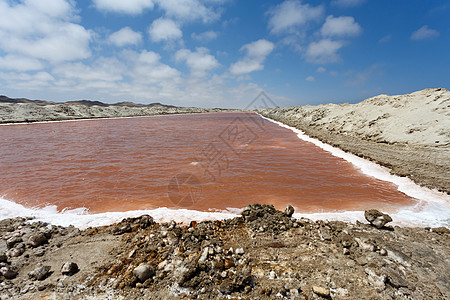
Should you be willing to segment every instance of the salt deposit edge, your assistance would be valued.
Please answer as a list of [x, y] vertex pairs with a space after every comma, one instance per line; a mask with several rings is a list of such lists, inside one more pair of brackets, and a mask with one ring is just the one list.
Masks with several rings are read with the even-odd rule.
[[[367, 160], [354, 155], [310, 137], [300, 130], [269, 118], [259, 115], [261, 117], [282, 127], [292, 130], [302, 140], [313, 143], [313, 144], [335, 156], [343, 159], [351, 163], [364, 174], [384, 181], [391, 182], [398, 186], [398, 190], [411, 197], [418, 199], [418, 203], [413, 206], [404, 208], [392, 215], [394, 220], [393, 224], [415, 226], [442, 226], [449, 227], [450, 221], [450, 196], [441, 192], [417, 185], [411, 179], [390, 174], [389, 169]], [[313, 219], [327, 219], [334, 220], [353, 221], [357, 220], [362, 221], [362, 212], [348, 211], [350, 212], [328, 213], [304, 214], [294, 214], [295, 217], [303, 216]]]

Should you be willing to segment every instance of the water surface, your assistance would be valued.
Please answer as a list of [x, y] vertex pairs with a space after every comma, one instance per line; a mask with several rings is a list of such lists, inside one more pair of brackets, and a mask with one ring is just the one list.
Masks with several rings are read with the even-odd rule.
[[164, 207], [174, 208], [181, 207], [203, 211], [242, 207], [255, 202], [273, 204], [280, 209], [291, 203], [300, 212], [330, 212], [346, 210], [362, 210], [374, 207], [392, 212], [400, 207], [414, 204], [416, 200], [398, 191], [395, 185], [363, 174], [350, 163], [298, 138], [294, 132], [264, 119], [255, 114], [237, 113], [211, 113], [205, 114], [179, 115], [41, 123], [0, 126], [0, 196], [28, 207], [40, 207], [56, 204], [59, 210], [86, 207], [92, 212], [123, 211]]

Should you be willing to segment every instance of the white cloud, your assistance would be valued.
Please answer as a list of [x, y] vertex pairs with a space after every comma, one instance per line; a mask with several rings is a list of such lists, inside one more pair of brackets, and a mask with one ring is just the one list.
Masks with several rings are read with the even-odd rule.
[[73, 10], [71, 3], [64, 0], [24, 0], [25, 4], [34, 11], [38, 11], [49, 16], [54, 17], [65, 17], [72, 14]]
[[393, 35], [389, 34], [383, 37], [379, 40], [379, 43], [386, 43], [390, 41], [392, 37], [392, 36]]
[[158, 42], [178, 39], [182, 37], [182, 32], [178, 25], [174, 21], [169, 19], [159, 18], [152, 23], [149, 29], [149, 34], [153, 42]]
[[314, 63], [329, 63], [338, 61], [340, 59], [337, 51], [343, 46], [343, 42], [339, 41], [333, 41], [328, 39], [324, 39], [317, 42], [311, 43], [308, 48], [306, 53], [306, 57], [307, 61]]
[[[180, 20], [184, 21], [188, 21], [201, 20], [206, 23], [217, 20], [221, 15], [212, 8], [213, 7], [208, 7], [202, 3], [198, 0], [157, 0], [159, 6], [166, 12], [167, 16]], [[224, 2], [222, 1], [203, 1], [214, 4]]]
[[195, 32], [191, 34], [191, 37], [196, 40], [202, 42], [208, 42], [216, 39], [218, 35], [217, 32], [213, 31], [207, 31], [199, 34], [195, 33]]
[[359, 35], [362, 31], [361, 26], [355, 21], [353, 17], [348, 16], [336, 17], [331, 15], [327, 17], [327, 18], [321, 29], [322, 35], [328, 37], [336, 37], [355, 36]]
[[78, 18], [74, 14], [75, 9], [72, 5], [72, 1], [57, 0], [53, 1], [46, 0], [41, 3], [36, 0], [27, 0], [20, 3], [10, 4], [5, 1], [0, 1], [0, 15], [2, 15], [2, 20], [0, 23], [0, 40], [8, 42], [0, 43], [0, 49], [11, 55], [21, 55], [39, 59], [43, 59], [54, 63], [71, 60], [82, 59], [89, 57], [91, 53], [89, 46], [92, 33], [80, 25], [70, 22]]
[[116, 59], [111, 58], [109, 59], [103, 58], [99, 58], [91, 65], [86, 65], [80, 62], [63, 64], [54, 68], [53, 73], [60, 78], [83, 81], [87, 82], [96, 81], [108, 81], [112, 82], [122, 80], [123, 78], [122, 74], [126, 71], [125, 67]]
[[309, 76], [304, 80], [311, 82], [315, 81], [315, 78], [313, 76]]
[[429, 39], [436, 38], [440, 35], [439, 32], [433, 29], [431, 29], [426, 25], [425, 25], [420, 28], [412, 33], [411, 38], [411, 40], [413, 40], [417, 41]]
[[206, 75], [208, 71], [210, 71], [218, 67], [219, 63], [214, 56], [210, 55], [208, 48], [197, 48], [195, 52], [193, 52], [187, 49], [182, 49], [176, 52], [175, 57], [175, 61], [182, 61], [186, 63], [190, 70], [192, 75], [196, 77], [201, 77]]
[[108, 39], [110, 42], [119, 47], [122, 47], [128, 45], [136, 45], [142, 42], [142, 33], [133, 31], [130, 27], [125, 27], [110, 35]]
[[277, 6], [272, 10], [267, 13], [271, 16], [268, 25], [271, 33], [278, 33], [286, 31], [290, 31], [295, 28], [304, 25], [309, 22], [313, 21], [317, 21], [321, 19], [323, 15], [324, 11], [323, 6], [318, 6], [314, 7], [307, 4], [302, 4], [301, 1], [295, 0], [287, 0]]
[[93, 0], [94, 3], [98, 10], [110, 12], [114, 12], [128, 14], [138, 14], [142, 13], [145, 9], [152, 9], [154, 6], [153, 0]]
[[367, 0], [335, 0], [331, 2], [333, 3], [331, 4], [336, 5], [342, 7], [354, 7], [360, 5], [366, 1]]
[[264, 65], [263, 64], [267, 56], [272, 52], [275, 47], [273, 43], [263, 39], [244, 45], [241, 49], [241, 51], [246, 51], [246, 56], [242, 59], [230, 66], [230, 72], [235, 75], [239, 75], [246, 74], [256, 71], [264, 69]]
[[316, 72], [321, 73], [325, 72], [326, 70], [327, 69], [323, 67], [319, 67], [316, 71]]
[[158, 84], [162, 83], [167, 80], [173, 81], [180, 76], [180, 72], [177, 70], [167, 65], [160, 62], [161, 56], [154, 52], [144, 50], [138, 54], [131, 54], [134, 52], [130, 52], [133, 67], [130, 75], [136, 83], [151, 84]]
[[33, 58], [21, 56], [19, 55], [7, 55], [3, 57], [0, 57], [0, 69], [14, 70], [21, 71], [34, 71], [39, 70], [44, 68], [44, 65], [38, 60]]

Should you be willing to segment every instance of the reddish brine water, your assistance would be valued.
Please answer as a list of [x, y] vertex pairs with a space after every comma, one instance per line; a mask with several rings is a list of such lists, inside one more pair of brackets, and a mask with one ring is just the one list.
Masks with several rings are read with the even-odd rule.
[[264, 119], [255, 114], [237, 113], [213, 113], [207, 114], [177, 115], [27, 124], [0, 126], [0, 196], [28, 207], [42, 207], [55, 204], [59, 210], [86, 207], [92, 212], [123, 211], [163, 207], [192, 209], [204, 211], [243, 207], [254, 202], [273, 204], [280, 209], [291, 203], [300, 212], [330, 212], [346, 210], [362, 210], [373, 207], [393, 212], [400, 207], [414, 204], [416, 200], [398, 191], [395, 185], [363, 174], [350, 163], [334, 156], [310, 143], [300, 140], [294, 132]]

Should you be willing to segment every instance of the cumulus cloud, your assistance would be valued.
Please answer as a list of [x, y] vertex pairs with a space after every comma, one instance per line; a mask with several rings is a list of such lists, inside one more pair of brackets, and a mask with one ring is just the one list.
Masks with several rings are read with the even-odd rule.
[[165, 41], [174, 40], [178, 39], [182, 37], [182, 32], [178, 25], [172, 20], [163, 18], [159, 18], [152, 23], [149, 29], [149, 34], [153, 42], [158, 42]]
[[217, 32], [213, 31], [207, 31], [199, 34], [195, 33], [195, 32], [191, 34], [191, 37], [196, 40], [202, 42], [208, 42], [216, 39], [218, 35]]
[[21, 71], [34, 71], [39, 70], [44, 68], [44, 65], [37, 59], [26, 57], [20, 55], [16, 55], [12, 54], [14, 55], [7, 55], [3, 57], [0, 57], [0, 69], [12, 70]]
[[268, 12], [270, 19], [268, 25], [271, 33], [279, 33], [292, 30], [305, 24], [312, 21], [317, 21], [321, 19], [324, 13], [324, 6], [317, 6], [313, 7], [308, 4], [302, 4], [302, 2], [297, 0], [288, 0], [283, 2]]
[[187, 49], [181, 49], [175, 53], [175, 60], [179, 62], [181, 61], [185, 63], [189, 68], [192, 75], [196, 77], [201, 77], [206, 75], [210, 71], [218, 67], [219, 63], [214, 56], [210, 55], [208, 48], [197, 48], [195, 52], [193, 52]]
[[68, 63], [60, 65], [54, 68], [53, 73], [60, 78], [74, 80], [78, 80], [87, 82], [98, 81], [103, 81], [112, 82], [122, 80], [123, 78], [122, 74], [126, 71], [125, 67], [116, 59], [112, 58], [105, 58], [101, 57], [94, 62], [94, 63], [90, 65], [86, 65], [80, 62], [72, 63]]
[[2, 16], [2, 22], [0, 22], [0, 40], [9, 41], [4, 43], [0, 43], [0, 49], [9, 54], [26, 56], [28, 57], [47, 60], [53, 63], [86, 58], [91, 55], [89, 45], [92, 33], [83, 27], [73, 22], [78, 18], [74, 13], [75, 9], [72, 5], [72, 1], [58, 0], [53, 1], [47, 0], [42, 1], [34, 0], [27, 0], [20, 3], [11, 3], [8, 1], [0, 1], [0, 13]]
[[360, 5], [366, 1], [367, 0], [335, 0], [331, 2], [333, 3], [331, 4], [336, 5], [342, 7], [354, 7]]
[[246, 56], [242, 59], [235, 63], [230, 66], [230, 72], [235, 75], [239, 75], [246, 74], [256, 71], [264, 69], [264, 65], [263, 64], [267, 56], [272, 52], [275, 47], [273, 43], [264, 39], [259, 40], [245, 45], [241, 48], [241, 51], [246, 51]]
[[154, 52], [145, 50], [140, 53], [132, 55], [133, 72], [129, 75], [134, 79], [135, 82], [139, 83], [150, 84], [161, 83], [167, 80], [173, 80], [180, 76], [180, 72], [177, 70], [165, 64], [160, 61], [161, 57], [160, 55]]
[[308, 76], [308, 78], [307, 76], [305, 80], [311, 82], [315, 81], [315, 80], [314, 76]]
[[128, 45], [135, 45], [139, 44], [142, 40], [142, 33], [133, 31], [130, 27], [125, 27], [110, 35], [108, 39], [110, 42], [119, 47], [122, 47]]
[[[159, 7], [163, 9], [169, 17], [184, 21], [189, 21], [200, 20], [206, 23], [217, 20], [220, 16], [220, 14], [214, 10], [212, 6], [207, 6], [198, 0], [157, 0]], [[220, 3], [224, 1], [202, 1], [204, 2], [215, 3]]]
[[420, 28], [412, 33], [411, 38], [411, 40], [417, 41], [429, 39], [436, 38], [440, 35], [438, 31], [435, 30], [430, 28], [426, 25], [425, 25]]
[[328, 37], [339, 37], [356, 36], [361, 34], [362, 30], [361, 26], [356, 22], [353, 17], [348, 16], [336, 17], [331, 15], [327, 17], [327, 18], [321, 29], [321, 35]]
[[153, 0], [93, 0], [95, 5], [98, 10], [103, 11], [120, 13], [129, 14], [138, 14], [142, 13], [145, 9], [152, 9], [154, 6]]
[[311, 43], [308, 47], [306, 54], [307, 61], [314, 63], [329, 63], [338, 61], [340, 58], [337, 52], [343, 46], [343, 42], [339, 41], [335, 41], [328, 39], [323, 39], [319, 41]]

